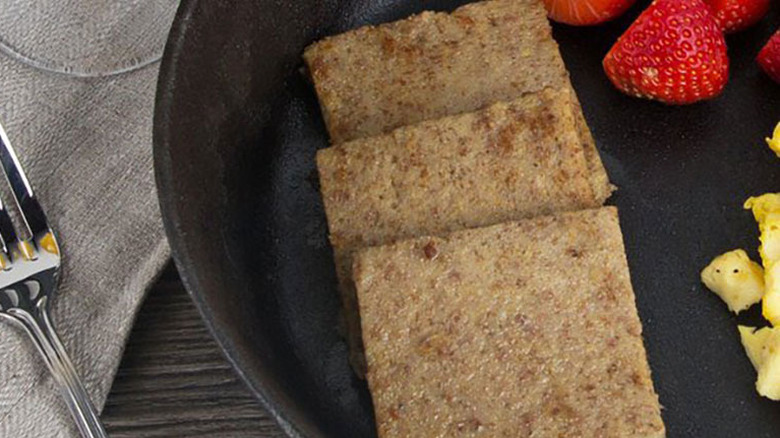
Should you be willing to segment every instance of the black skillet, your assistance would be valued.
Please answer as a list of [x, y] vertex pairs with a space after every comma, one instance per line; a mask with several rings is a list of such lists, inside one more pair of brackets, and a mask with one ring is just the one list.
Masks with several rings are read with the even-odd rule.
[[[449, 10], [465, 1], [398, 0], [184, 0], [178, 12], [162, 63], [155, 111], [154, 154], [162, 211], [178, 268], [211, 331], [242, 378], [291, 436], [364, 437], [375, 436], [370, 398], [365, 383], [355, 378], [348, 367], [346, 346], [337, 332], [338, 305], [331, 253], [314, 164], [315, 150], [329, 145], [313, 90], [300, 73], [302, 49], [316, 39], [366, 24], [394, 20], [425, 9]], [[604, 53], [647, 3], [641, 1], [624, 18], [594, 29], [556, 26], [555, 33], [612, 180], [621, 189], [609, 202], [618, 205], [649, 358], [669, 437], [767, 437], [780, 435], [780, 405], [758, 397], [753, 388], [754, 372], [739, 343], [736, 322], [758, 321], [756, 309], [737, 319], [727, 312], [725, 305], [698, 283], [699, 270], [716, 254], [741, 246], [756, 256], [757, 228], [741, 204], [747, 196], [780, 189], [780, 161], [762, 143], [780, 118], [780, 87], [762, 75], [752, 60], [779, 20], [778, 8], [756, 28], [729, 39], [733, 77], [723, 96], [713, 101], [688, 107], [669, 107], [623, 96], [612, 88], [599, 66]]]

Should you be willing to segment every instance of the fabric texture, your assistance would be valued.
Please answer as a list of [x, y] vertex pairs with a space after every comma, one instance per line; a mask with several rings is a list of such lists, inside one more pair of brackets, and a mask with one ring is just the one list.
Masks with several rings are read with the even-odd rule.
[[[173, 0], [100, 1], [86, 0], [0, 0], [0, 23], [14, 22], [13, 29], [0, 27], [0, 44], [13, 37], [17, 45], [36, 57], [38, 64], [5, 48], [0, 56], [0, 118], [59, 239], [63, 255], [60, 286], [52, 307], [52, 317], [63, 342], [96, 405], [102, 406], [109, 391], [137, 310], [147, 289], [170, 256], [164, 235], [154, 183], [152, 156], [152, 117], [159, 58], [177, 3]], [[24, 332], [0, 320], [0, 437], [75, 437], [79, 435], [49, 373]], [[147, 14], [151, 9], [158, 13], [135, 37], [126, 35], [129, 26], [118, 24]], [[56, 51], [50, 38], [42, 36], [49, 30], [58, 35]], [[65, 75], [44, 66], [67, 66]], [[4, 31], [28, 29], [21, 33], [4, 35]], [[137, 54], [153, 54], [145, 58]]]
[[176, 1], [164, 0], [2, 0], [0, 14], [0, 50], [24, 62], [40, 69], [64, 73], [73, 76], [103, 76], [134, 69], [159, 60], [171, 20], [177, 5]]

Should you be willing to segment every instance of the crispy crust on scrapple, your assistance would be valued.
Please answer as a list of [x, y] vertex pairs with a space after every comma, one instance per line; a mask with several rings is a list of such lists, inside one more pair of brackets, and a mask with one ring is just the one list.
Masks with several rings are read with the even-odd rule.
[[477, 112], [453, 116], [398, 129], [387, 135], [357, 140], [318, 151], [317, 159], [321, 188], [337, 267], [353, 361], [359, 374], [363, 368], [359, 318], [350, 272], [354, 252], [365, 247], [423, 235], [438, 234], [556, 212], [598, 207], [602, 203], [594, 194], [589, 181], [591, 173], [586, 162], [583, 147], [576, 134], [571, 92], [565, 89], [546, 89], [539, 92], [526, 95], [510, 103], [499, 103]]
[[487, 228], [461, 231], [442, 238], [426, 237], [363, 250], [356, 258], [354, 268], [368, 362], [368, 378], [375, 409], [380, 438], [416, 436], [663, 437], [665, 432], [645, 353], [616, 210], [610, 207], [501, 224]]
[[[495, 102], [512, 100], [523, 94], [548, 87], [572, 89], [568, 74], [553, 36], [541, 0], [493, 0], [466, 5], [450, 14], [427, 12], [393, 23], [365, 27], [325, 39], [308, 47], [303, 55], [318, 95], [325, 121], [334, 144], [384, 133], [396, 128], [446, 116], [477, 110]], [[612, 189], [579, 105], [575, 100], [577, 124], [592, 172], [592, 186], [597, 197], [603, 202], [611, 193]]]

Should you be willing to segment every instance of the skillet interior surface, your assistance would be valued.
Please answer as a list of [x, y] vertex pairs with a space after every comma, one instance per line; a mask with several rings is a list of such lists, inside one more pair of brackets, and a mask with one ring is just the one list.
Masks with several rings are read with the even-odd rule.
[[[169, 40], [160, 74], [154, 129], [155, 163], [163, 215], [177, 265], [189, 290], [217, 341], [246, 383], [291, 435], [326, 437], [375, 436], [372, 409], [366, 384], [353, 376], [347, 362], [347, 350], [337, 328], [339, 304], [332, 257], [314, 163], [315, 151], [329, 144], [314, 92], [301, 71], [301, 50], [315, 39], [366, 24], [394, 20], [425, 9], [450, 10], [466, 1], [402, 0], [183, 0]], [[776, 405], [754, 394], [754, 372], [739, 342], [735, 322], [759, 321], [756, 308], [736, 319], [715, 296], [698, 283], [699, 270], [716, 254], [738, 247], [748, 248], [755, 259], [758, 235], [752, 217], [740, 207], [747, 196], [780, 189], [780, 163], [762, 141], [780, 119], [780, 88], [760, 73], [752, 60], [779, 20], [776, 11], [756, 28], [729, 39], [733, 77], [723, 96], [713, 101], [686, 107], [673, 107], [629, 98], [612, 89], [599, 64], [607, 50], [647, 2], [640, 1], [626, 16], [608, 25], [592, 28], [555, 27], [555, 34], [612, 180], [620, 189], [609, 202], [618, 206], [649, 358], [669, 437], [774, 437], [780, 428]]]

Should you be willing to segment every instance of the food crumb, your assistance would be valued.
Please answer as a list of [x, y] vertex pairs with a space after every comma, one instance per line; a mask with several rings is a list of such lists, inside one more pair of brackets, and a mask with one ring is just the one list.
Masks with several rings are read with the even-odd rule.
[[425, 257], [429, 260], [433, 260], [437, 258], [438, 256], [438, 250], [434, 242], [430, 241], [424, 246], [423, 250]]

